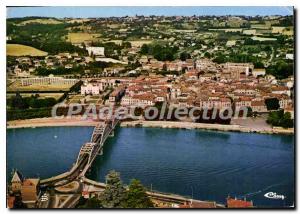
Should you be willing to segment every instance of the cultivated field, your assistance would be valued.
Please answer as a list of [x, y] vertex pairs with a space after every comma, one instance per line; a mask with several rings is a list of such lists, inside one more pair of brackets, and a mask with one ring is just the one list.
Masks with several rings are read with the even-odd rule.
[[68, 42], [75, 43], [81, 43], [85, 41], [99, 41], [100, 34], [84, 33], [68, 33], [67, 40]]
[[87, 96], [83, 95], [71, 95], [70, 94], [69, 99], [66, 103], [69, 104], [86, 103], [84, 104], [94, 104], [98, 105], [102, 103], [103, 101], [101, 97], [101, 95], [85, 95]]
[[132, 41], [128, 41], [131, 43], [132, 47], [140, 47], [144, 44], [149, 44], [153, 41], [151, 40], [134, 40]]
[[59, 24], [64, 23], [58, 20], [52, 19], [34, 19], [30, 20], [27, 20], [22, 22], [16, 25], [21, 26], [28, 24], [34, 23], [45, 24]]
[[79, 18], [81, 19], [72, 19], [65, 22], [70, 23], [82, 23], [90, 21], [90, 19], [86, 19], [82, 18], [83, 19]]
[[70, 95], [69, 98], [69, 100], [65, 103], [70, 104], [74, 104], [81, 103], [81, 99], [82, 100], [86, 97], [83, 95]]
[[6, 47], [6, 55], [11, 56], [44, 56], [48, 55], [48, 53], [37, 49], [32, 47], [18, 44], [7, 44]]

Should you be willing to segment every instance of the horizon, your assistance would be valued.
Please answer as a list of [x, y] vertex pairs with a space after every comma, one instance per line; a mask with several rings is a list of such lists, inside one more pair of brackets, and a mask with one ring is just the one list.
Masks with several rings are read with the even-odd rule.
[[277, 15], [284, 16], [293, 15], [294, 8], [291, 6], [219, 6], [98, 6], [94, 7], [88, 6], [50, 6], [42, 7], [19, 7], [7, 6], [7, 18], [41, 17], [60, 18], [101, 18], [133, 16], [199, 16], [273, 16]]

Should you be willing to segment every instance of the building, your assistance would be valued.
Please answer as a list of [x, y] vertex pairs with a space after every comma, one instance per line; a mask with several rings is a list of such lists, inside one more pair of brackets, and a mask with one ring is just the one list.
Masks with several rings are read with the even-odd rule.
[[268, 112], [267, 108], [264, 102], [265, 101], [251, 101], [251, 107], [253, 112], [263, 113], [264, 112]]
[[223, 65], [223, 72], [227, 72], [231, 73], [231, 78], [234, 79], [240, 79], [240, 74], [245, 74], [247, 76], [251, 73], [254, 68], [254, 65], [250, 63], [232, 63], [228, 62], [224, 64]]
[[16, 198], [15, 196], [10, 196], [10, 194], [7, 198], [7, 207], [11, 209], [12, 208], [14, 208], [14, 206]]
[[154, 105], [156, 100], [155, 101], [155, 96], [151, 94], [146, 93], [144, 94], [129, 96], [125, 96], [122, 98], [121, 105], [124, 106], [137, 106], [143, 108], [147, 107], [148, 106], [152, 106]]
[[291, 103], [290, 105], [289, 105], [284, 109], [284, 113], [289, 112], [291, 115], [291, 119], [294, 119], [294, 109]]
[[291, 96], [291, 92], [288, 87], [284, 86], [276, 86], [272, 87], [272, 93], [275, 94], [285, 94], [289, 96]]
[[236, 199], [235, 197], [235, 199], [228, 197], [227, 200], [227, 207], [230, 208], [252, 208], [253, 206], [253, 202], [251, 201], [247, 201], [244, 199], [245, 200]]
[[175, 99], [179, 96], [181, 95], [181, 90], [179, 86], [172, 86], [171, 90], [170, 88], [171, 92], [171, 99]]
[[207, 74], [199, 75], [199, 81], [202, 82], [211, 81], [213, 79], [213, 75], [208, 73]]
[[212, 201], [193, 201], [189, 202], [185, 202], [184, 204], [180, 204], [178, 208], [200, 208], [204, 209], [211, 208], [217, 208], [217, 206], [216, 202]]
[[27, 78], [21, 79], [21, 84], [22, 86], [37, 85], [72, 85], [76, 84], [79, 80], [75, 79], [66, 79], [62, 77], [54, 77], [53, 75], [49, 75], [49, 77], [41, 77]]
[[103, 91], [103, 87], [102, 83], [97, 83], [97, 82], [95, 83], [85, 83], [85, 84], [81, 86], [81, 94], [83, 95], [90, 94], [94, 95], [98, 95]]
[[28, 206], [26, 207], [30, 207], [29, 208], [34, 206], [38, 199], [40, 192], [39, 188], [39, 184], [40, 180], [39, 179], [35, 179], [31, 178], [29, 179], [25, 179], [22, 184], [21, 192], [22, 202]]
[[276, 80], [275, 76], [269, 74], [265, 76], [265, 78], [269, 83], [273, 84], [277, 84], [277, 80]]
[[263, 68], [261, 69], [254, 69], [252, 72], [252, 74], [254, 77], [263, 76], [266, 74], [266, 70]]
[[198, 100], [199, 106], [200, 108], [207, 109], [205, 108], [210, 109], [214, 108], [219, 109], [230, 108], [231, 106], [231, 100], [228, 98], [222, 98], [216, 97], [218, 98], [207, 97], [209, 98], [202, 98]]
[[21, 191], [23, 179], [23, 177], [19, 171], [15, 170], [15, 171], [12, 178], [11, 183], [11, 189], [13, 193], [20, 193]]
[[104, 53], [104, 49], [105, 51], [104, 47], [86, 47], [86, 49], [88, 52], [89, 56], [105, 56]]
[[249, 107], [251, 107], [251, 98], [249, 97], [243, 96], [239, 98], [235, 100], [234, 99], [235, 109], [237, 111], [242, 108]]
[[115, 103], [120, 101], [125, 92], [125, 88], [122, 86], [117, 87], [110, 95], [109, 98], [109, 102], [111, 103]]
[[236, 45], [236, 41], [234, 40], [228, 40], [226, 44], [227, 47], [231, 47]]
[[286, 54], [286, 59], [294, 60], [294, 54]]
[[248, 96], [252, 95], [256, 95], [257, 93], [257, 92], [254, 87], [252, 87], [245, 85], [239, 85], [239, 87], [238, 85], [234, 91], [234, 93], [244, 95], [248, 95]]
[[294, 86], [294, 78], [292, 77], [287, 78], [282, 80], [281, 81], [282, 84], [290, 89]]

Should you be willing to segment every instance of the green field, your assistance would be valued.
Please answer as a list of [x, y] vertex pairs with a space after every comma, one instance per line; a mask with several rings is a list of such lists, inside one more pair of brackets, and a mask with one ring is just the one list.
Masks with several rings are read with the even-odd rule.
[[67, 41], [73, 43], [81, 43], [85, 41], [99, 41], [100, 34], [92, 33], [68, 33], [68, 34], [67, 38], [68, 37]]
[[44, 56], [48, 55], [48, 53], [37, 49], [29, 46], [17, 44], [7, 44], [6, 47], [6, 55], [11, 56]]

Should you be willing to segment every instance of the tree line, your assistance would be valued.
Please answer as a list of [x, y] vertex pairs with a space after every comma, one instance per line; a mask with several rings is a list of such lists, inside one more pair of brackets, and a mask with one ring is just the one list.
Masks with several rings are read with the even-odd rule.
[[[156, 44], [155, 45], [149, 44], [143, 44], [141, 48], [140, 53], [143, 55], [153, 55], [154, 58], [160, 61], [172, 61], [176, 59], [176, 55], [179, 49], [177, 46], [162, 45]], [[188, 58], [188, 56], [182, 56], [182, 58]]]

